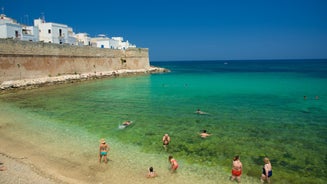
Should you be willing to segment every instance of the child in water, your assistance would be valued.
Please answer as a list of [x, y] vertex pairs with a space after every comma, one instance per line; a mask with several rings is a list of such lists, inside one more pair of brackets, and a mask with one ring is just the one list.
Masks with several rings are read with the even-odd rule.
[[172, 173], [176, 171], [179, 166], [177, 162], [173, 157], [173, 156], [170, 155], [168, 158], [169, 163], [170, 161], [171, 167], [170, 168]]

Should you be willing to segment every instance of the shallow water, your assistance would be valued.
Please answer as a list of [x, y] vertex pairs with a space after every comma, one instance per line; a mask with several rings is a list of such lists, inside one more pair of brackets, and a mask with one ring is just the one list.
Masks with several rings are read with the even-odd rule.
[[[327, 125], [327, 61], [315, 61], [229, 61], [227, 65], [222, 62], [205, 61], [191, 62], [157, 62], [152, 65], [165, 67], [171, 69], [171, 73], [109, 79], [23, 91], [12, 94], [1, 95], [0, 100], [11, 105], [26, 115], [44, 122], [43, 126], [58, 127], [63, 128], [74, 127], [70, 134], [83, 140], [89, 139], [85, 135], [99, 138], [104, 137], [115, 142], [117, 146], [126, 145], [132, 146], [134, 151], [140, 154], [150, 154], [161, 161], [165, 161], [168, 154], [172, 154], [184, 165], [184, 172], [195, 175], [199, 173], [206, 173], [203, 177], [215, 180], [215, 175], [219, 178], [228, 177], [232, 157], [237, 154], [241, 156], [244, 167], [244, 176], [256, 179], [260, 176], [263, 156], [270, 156], [273, 167], [273, 181], [280, 183], [321, 183], [326, 179], [327, 165], [326, 155]], [[169, 133], [172, 140], [167, 154], [162, 148], [161, 139], [164, 133]], [[123, 130], [118, 129], [119, 124], [126, 120], [131, 120], [136, 124]], [[203, 128], [213, 135], [205, 139], [201, 139], [198, 134]], [[197, 108], [209, 113], [208, 115], [198, 115], [194, 113]], [[189, 164], [199, 165], [198, 169], [186, 169]], [[219, 171], [220, 176], [212, 174]], [[162, 163], [159, 168], [167, 167]]]

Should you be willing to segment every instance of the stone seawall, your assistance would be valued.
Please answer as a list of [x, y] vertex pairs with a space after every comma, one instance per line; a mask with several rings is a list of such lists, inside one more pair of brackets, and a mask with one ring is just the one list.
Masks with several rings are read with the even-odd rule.
[[65, 75], [53, 77], [47, 77], [30, 79], [16, 80], [7, 81], [0, 83], [0, 94], [9, 91], [13, 91], [23, 89], [29, 89], [41, 87], [67, 83], [72, 83], [84, 81], [89, 80], [105, 78], [111, 77], [115, 77], [133, 75], [138, 75], [156, 73], [160, 73], [169, 72], [169, 70], [163, 68], [153, 67], [151, 65], [151, 67], [147, 69], [127, 70], [126, 69], [96, 73], [88, 73], [68, 75]]
[[0, 84], [6, 81], [20, 80], [41, 78], [50, 77], [55, 77], [65, 75], [72, 75], [88, 73], [92, 73], [95, 75], [109, 71], [122, 70], [144, 70], [150, 69], [148, 49], [144, 48], [131, 48], [124, 50], [118, 50], [97, 48], [86, 46], [75, 46], [36, 42], [17, 41], [10, 39], [0, 39]]

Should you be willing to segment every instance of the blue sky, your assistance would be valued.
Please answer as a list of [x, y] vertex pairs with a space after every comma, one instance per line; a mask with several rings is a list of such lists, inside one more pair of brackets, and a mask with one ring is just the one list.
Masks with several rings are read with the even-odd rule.
[[138, 47], [149, 48], [150, 61], [191, 60], [218, 60], [253, 59], [298, 59], [327, 58], [327, 0], [190, 0], [100, 0], [88, 1], [82, 0], [76, 1], [64, 0], [0, 0], [0, 6], [3, 7], [6, 15], [15, 19], [19, 22], [32, 25], [34, 19], [44, 15], [46, 21], [65, 24], [73, 28], [75, 33], [86, 32], [93, 37], [99, 34], [105, 34], [110, 37], [121, 36]]

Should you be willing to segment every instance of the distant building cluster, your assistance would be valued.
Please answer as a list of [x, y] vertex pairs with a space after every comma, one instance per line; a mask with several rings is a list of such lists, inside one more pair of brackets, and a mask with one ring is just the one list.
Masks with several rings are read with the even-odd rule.
[[44, 18], [34, 19], [34, 26], [29, 26], [17, 23], [17, 21], [11, 18], [6, 16], [5, 14], [0, 14], [0, 38], [10, 38], [18, 40], [26, 41], [39, 42], [39, 41], [48, 43], [63, 44], [73, 45], [80, 46], [89, 46], [101, 48], [118, 49], [124, 50], [131, 47], [136, 47], [135, 45], [131, 44], [127, 41], [123, 41], [123, 37], [114, 37], [110, 38], [103, 34], [97, 36], [92, 38], [86, 33], [79, 33], [75, 34], [72, 28], [66, 25], [62, 24], [49, 22], [45, 22]]

